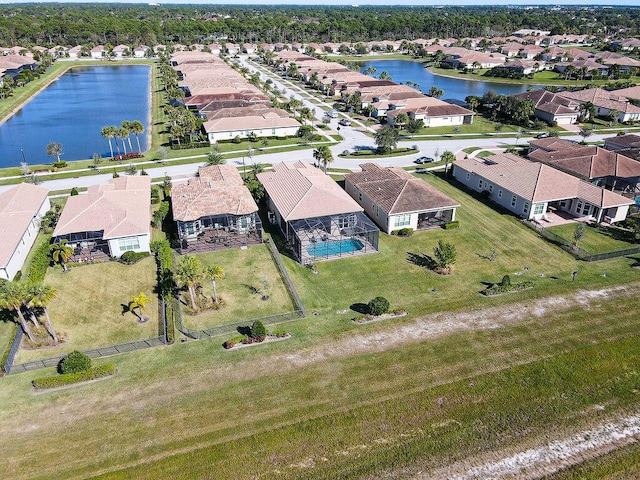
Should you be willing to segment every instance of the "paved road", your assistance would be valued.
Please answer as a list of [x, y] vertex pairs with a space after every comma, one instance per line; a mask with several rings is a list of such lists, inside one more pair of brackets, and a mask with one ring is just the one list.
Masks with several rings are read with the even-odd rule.
[[[461, 134], [447, 138], [421, 139], [406, 140], [399, 143], [400, 148], [417, 145], [419, 152], [412, 155], [375, 159], [375, 162], [383, 166], [410, 166], [416, 158], [423, 155], [434, 157], [447, 150], [457, 153], [468, 147], [497, 148], [516, 143], [515, 137], [492, 137], [470, 139]], [[350, 127], [340, 127], [339, 133], [345, 139], [331, 148], [334, 158], [330, 168], [345, 169], [357, 169], [362, 160], [341, 158], [338, 155], [345, 150], [353, 150], [359, 148], [375, 148], [374, 140], [360, 130], [372, 130], [358, 121], [353, 121]], [[252, 72], [257, 71], [263, 81], [270, 77], [275, 86], [288, 97], [298, 99], [302, 105], [310, 108], [319, 121], [324, 117], [324, 110], [317, 104], [310, 101], [312, 97], [301, 87], [278, 77], [248, 61], [247, 56], [242, 56], [239, 61]], [[152, 162], [144, 166], [147, 173], [154, 178], [168, 175], [176, 181], [193, 176], [199, 166], [204, 164], [204, 155], [201, 163], [171, 166], [169, 160], [165, 166], [157, 166]], [[41, 184], [51, 190], [63, 190], [75, 187], [87, 187], [94, 184], [106, 183], [113, 177], [110, 173], [90, 176], [46, 181]], [[310, 163], [315, 162], [312, 155], [313, 148], [280, 153], [254, 155], [253, 162], [270, 163], [302, 161]], [[612, 135], [591, 135], [589, 141], [598, 141]], [[335, 131], [339, 128], [338, 119], [331, 119], [329, 126]], [[242, 167], [242, 158], [229, 159], [229, 163]], [[561, 138], [580, 141], [581, 137], [575, 135]], [[517, 143], [526, 144], [531, 138], [523, 137]], [[10, 186], [0, 186], [0, 192], [12, 187]], [[332, 140], [325, 131], [320, 131], [328, 140]], [[332, 108], [332, 104], [324, 103], [323, 107]], [[250, 163], [245, 157], [245, 165]]]

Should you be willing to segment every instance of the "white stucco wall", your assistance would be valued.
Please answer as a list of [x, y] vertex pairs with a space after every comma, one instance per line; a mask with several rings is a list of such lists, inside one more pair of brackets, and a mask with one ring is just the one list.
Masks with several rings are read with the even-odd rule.
[[150, 234], [146, 233], [148, 234], [138, 235], [134, 237], [125, 237], [110, 239], [108, 241], [109, 248], [111, 256], [116, 257], [120, 257], [126, 250], [121, 250], [119, 246], [119, 241], [123, 238], [137, 238], [139, 243], [139, 247], [130, 251], [139, 252], [150, 252]]
[[247, 138], [252, 131], [258, 138], [278, 136], [279, 137], [287, 137], [296, 135], [300, 126], [293, 126], [287, 127], [268, 128], [248, 130], [237, 130], [213, 132], [208, 133], [209, 143], [214, 144], [218, 141], [223, 140], [231, 140], [237, 136], [240, 138]]

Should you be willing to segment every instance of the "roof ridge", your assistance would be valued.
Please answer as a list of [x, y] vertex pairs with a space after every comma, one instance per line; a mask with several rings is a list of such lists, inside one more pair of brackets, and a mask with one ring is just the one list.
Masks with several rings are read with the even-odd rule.
[[393, 210], [395, 206], [404, 192], [406, 188], [409, 183], [409, 180], [398, 177], [398, 179], [402, 180], [404, 181], [404, 185], [402, 187], [395, 200], [391, 206], [389, 213]]
[[541, 174], [542, 170], [546, 165], [547, 164], [539, 163], [538, 173], [537, 173], [534, 185], [533, 193], [532, 198], [532, 202], [536, 201], [535, 200]]

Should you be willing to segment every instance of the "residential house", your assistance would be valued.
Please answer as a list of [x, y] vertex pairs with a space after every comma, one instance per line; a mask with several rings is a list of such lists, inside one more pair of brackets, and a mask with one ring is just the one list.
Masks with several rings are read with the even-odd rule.
[[106, 48], [102, 45], [97, 45], [90, 50], [91, 58], [96, 59], [100, 59], [104, 58], [107, 52]]
[[208, 121], [203, 124], [203, 129], [210, 143], [214, 144], [222, 140], [232, 140], [237, 137], [241, 139], [245, 139], [254, 136], [258, 138], [273, 137], [287, 137], [296, 135], [300, 127], [299, 121], [289, 117], [282, 117], [275, 112], [271, 111], [258, 115], [254, 115], [230, 118], [219, 118]]
[[617, 121], [624, 122], [636, 121], [640, 120], [640, 107], [636, 106], [628, 101], [626, 97], [621, 97], [616, 91], [608, 91], [601, 88], [592, 88], [588, 89], [575, 91], [564, 91], [560, 93], [563, 97], [578, 101], [581, 103], [591, 102], [595, 107], [597, 116], [606, 117], [612, 112], [617, 112]]
[[401, 168], [383, 168], [373, 162], [360, 165], [362, 172], [356, 172], [345, 175], [345, 191], [364, 209], [367, 214], [382, 230], [388, 234], [403, 228], [409, 228], [415, 230], [421, 230], [439, 226], [455, 220], [456, 210], [460, 205], [456, 202], [423, 180], [416, 177]]
[[459, 126], [465, 124], [472, 124], [475, 114], [472, 110], [428, 96], [421, 96], [419, 97], [411, 98], [390, 102], [388, 110], [386, 111], [387, 123], [391, 126], [396, 125], [396, 118], [399, 113], [406, 113], [410, 120], [423, 120], [425, 127], [455, 126]]
[[173, 218], [176, 222], [180, 243], [180, 249], [182, 253], [212, 250], [234, 246], [244, 247], [262, 242], [262, 228], [257, 205], [242, 179], [236, 167], [232, 165], [214, 165], [200, 168], [196, 177], [190, 179], [185, 183], [173, 185], [171, 194]]
[[514, 214], [525, 219], [540, 222], [552, 220], [550, 213], [555, 213], [579, 219], [601, 222], [613, 223], [626, 219], [629, 207], [634, 202], [618, 194], [594, 185], [543, 163], [534, 162], [512, 154], [498, 154], [483, 158], [466, 158], [457, 160], [453, 169], [453, 176], [467, 187], [478, 192], [485, 192], [489, 199]]
[[21, 269], [36, 239], [40, 225], [40, 220], [50, 208], [47, 188], [26, 183], [22, 183], [0, 193], [0, 279], [12, 280]]
[[125, 176], [112, 179], [106, 184], [92, 185], [85, 194], [69, 197], [53, 233], [53, 242], [58, 243], [65, 238], [74, 249], [77, 261], [89, 260], [94, 256], [120, 257], [125, 251], [146, 252], [150, 250], [151, 227], [150, 200], [151, 182], [149, 176]]
[[556, 138], [543, 138], [530, 141], [529, 159], [546, 164], [582, 179], [611, 190], [616, 190], [622, 193], [640, 192], [640, 162], [626, 156], [620, 152], [610, 151], [598, 146], [588, 145], [583, 145], [567, 140]]
[[565, 125], [577, 123], [577, 120], [580, 114], [579, 109], [580, 103], [564, 97], [556, 93], [541, 89], [514, 95], [514, 97], [531, 99], [535, 107], [534, 116], [550, 124]]
[[377, 252], [378, 248], [379, 230], [363, 212], [363, 208], [354, 201], [335, 181], [318, 169], [306, 163], [298, 162], [292, 164], [284, 163], [275, 164], [272, 171], [258, 173], [258, 179], [264, 187], [268, 198], [269, 217], [271, 222], [279, 226], [294, 255], [301, 264], [308, 264], [318, 261]]

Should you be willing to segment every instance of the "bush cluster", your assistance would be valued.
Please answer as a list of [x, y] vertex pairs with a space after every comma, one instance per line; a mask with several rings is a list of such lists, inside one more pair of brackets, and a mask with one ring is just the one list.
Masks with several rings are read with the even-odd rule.
[[143, 258], [149, 257], [149, 252], [143, 252], [125, 251], [119, 259], [119, 262], [129, 265], [135, 264]]
[[64, 357], [58, 365], [58, 370], [60, 374], [79, 373], [91, 369], [91, 360], [85, 353], [75, 350]]
[[389, 311], [390, 304], [386, 297], [378, 296], [369, 301], [368, 305], [369, 313], [375, 316], [381, 315]]
[[[497, 284], [493, 284], [493, 285], [485, 289], [482, 293], [487, 296], [516, 292], [535, 287], [532, 281], [527, 281], [516, 283], [511, 283], [510, 279], [506, 284], [503, 277], [503, 281]], [[509, 276], [505, 274], [505, 278], [509, 278]]]
[[170, 148], [173, 150], [183, 150], [187, 149], [202, 148], [209, 147], [212, 145], [207, 141], [204, 141], [200, 142], [184, 143], [180, 144], [172, 143]]
[[251, 338], [260, 342], [263, 341], [267, 334], [267, 330], [262, 321], [256, 319], [251, 327]]
[[131, 153], [123, 154], [119, 154], [115, 155], [112, 159], [112, 161], [123, 161], [133, 159], [142, 158], [142, 156], [144, 156], [137, 152], [133, 152]]
[[453, 221], [445, 223], [444, 228], [445, 229], [452, 229], [459, 228], [459, 221], [455, 220], [457, 221]]
[[414, 231], [411, 227], [406, 227], [401, 229], [395, 230], [391, 232], [392, 235], [405, 236], [407, 237], [412, 235]]
[[63, 168], [67, 166], [67, 162], [65, 161], [55, 161], [57, 162], [53, 162], [53, 166], [55, 169], [59, 168]]
[[45, 242], [41, 245], [40, 245], [33, 256], [29, 270], [26, 276], [29, 282], [36, 283], [44, 281], [46, 271], [50, 264], [51, 260], [50, 255], [50, 251], [48, 242]]
[[117, 372], [114, 364], [106, 364], [77, 373], [69, 373], [51, 377], [45, 377], [37, 378], [32, 381], [32, 385], [37, 389], [48, 389], [65, 386], [113, 375]]

